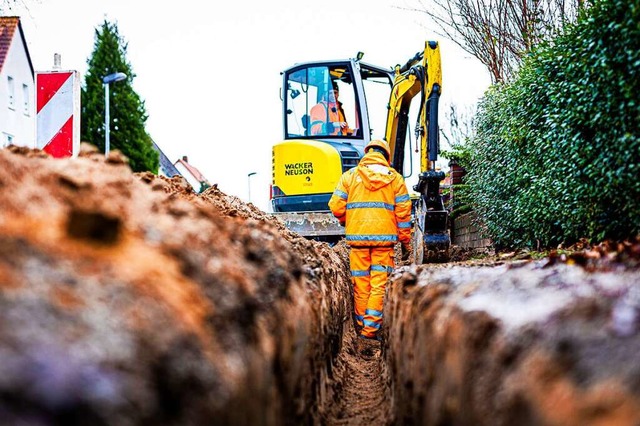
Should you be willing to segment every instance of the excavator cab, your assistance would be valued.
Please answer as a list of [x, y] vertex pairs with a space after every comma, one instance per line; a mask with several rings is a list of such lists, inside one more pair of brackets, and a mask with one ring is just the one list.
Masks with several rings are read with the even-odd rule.
[[355, 85], [351, 76], [351, 72], [343, 65], [318, 65], [308, 66], [295, 70], [288, 74], [286, 85], [287, 90], [286, 103], [285, 139], [312, 136], [319, 138], [339, 136], [349, 139], [357, 139], [361, 120]]

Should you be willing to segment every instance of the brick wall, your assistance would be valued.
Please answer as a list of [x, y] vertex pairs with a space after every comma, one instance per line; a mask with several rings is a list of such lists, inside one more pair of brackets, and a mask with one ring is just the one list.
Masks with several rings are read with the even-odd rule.
[[491, 245], [491, 240], [482, 236], [480, 232], [480, 228], [475, 224], [475, 216], [473, 212], [469, 212], [454, 219], [453, 228], [453, 244], [457, 245], [463, 248], [483, 248]]
[[463, 184], [463, 178], [466, 174], [466, 169], [458, 164], [454, 159], [448, 162], [450, 168], [451, 184], [454, 185]]

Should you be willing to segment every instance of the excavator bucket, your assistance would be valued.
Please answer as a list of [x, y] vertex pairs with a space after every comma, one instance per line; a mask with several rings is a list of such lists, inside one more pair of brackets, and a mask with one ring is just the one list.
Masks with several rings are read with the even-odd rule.
[[433, 221], [430, 225], [428, 220], [433, 219], [433, 215], [427, 214], [420, 217], [416, 216], [421, 214], [418, 209], [415, 219], [412, 238], [413, 254], [413, 260], [415, 264], [432, 263], [447, 262], [450, 258], [450, 254], [449, 250], [451, 245], [450, 233], [448, 229], [443, 229], [433, 225]]
[[450, 235], [448, 230], [444, 230], [442, 231], [437, 231], [426, 233], [424, 235], [424, 257], [423, 262], [426, 263], [448, 262], [450, 258], [449, 250], [451, 245]]
[[449, 217], [440, 195], [440, 181], [444, 179], [444, 173], [437, 171], [428, 171], [419, 175], [419, 182], [413, 189], [422, 195], [413, 199], [412, 206], [412, 213], [414, 225], [413, 239], [414, 259], [415, 264], [445, 262], [449, 260], [450, 256], [449, 250], [451, 245], [449, 226]]

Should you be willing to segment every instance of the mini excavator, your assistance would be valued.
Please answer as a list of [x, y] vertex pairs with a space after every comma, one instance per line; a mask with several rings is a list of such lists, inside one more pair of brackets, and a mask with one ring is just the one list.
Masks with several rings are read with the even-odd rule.
[[288, 228], [308, 238], [332, 242], [344, 237], [344, 229], [329, 211], [328, 202], [342, 173], [357, 165], [364, 153], [364, 147], [373, 139], [383, 139], [388, 142], [392, 152], [391, 165], [406, 178], [414, 174], [409, 126], [410, 109], [413, 99], [419, 100], [416, 125], [414, 132], [420, 168], [412, 197], [412, 232], [413, 258], [415, 263], [448, 260], [450, 244], [449, 217], [440, 192], [440, 184], [446, 175], [435, 166], [439, 150], [438, 106], [442, 88], [442, 77], [439, 43], [427, 40], [424, 48], [403, 65], [385, 68], [362, 62], [363, 54], [359, 52], [357, 58], [300, 63], [283, 71], [282, 99], [284, 139], [272, 146], [272, 175], [271, 198], [273, 214], [281, 219]]

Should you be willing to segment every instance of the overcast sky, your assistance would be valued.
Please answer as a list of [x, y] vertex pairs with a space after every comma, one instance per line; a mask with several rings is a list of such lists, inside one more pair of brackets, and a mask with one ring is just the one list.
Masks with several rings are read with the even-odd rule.
[[104, 20], [117, 23], [120, 34], [128, 44], [127, 58], [136, 74], [132, 86], [145, 102], [148, 114], [147, 131], [172, 162], [184, 156], [224, 192], [247, 200], [249, 193], [249, 172], [257, 172], [251, 179], [251, 201], [264, 211], [269, 207], [268, 194], [271, 181], [271, 145], [282, 139], [280, 93], [281, 71], [297, 62], [319, 59], [340, 59], [354, 57], [359, 50], [365, 52], [364, 62], [388, 67], [405, 62], [423, 48], [426, 40], [440, 40], [443, 65], [443, 87], [442, 104], [468, 105], [480, 96], [489, 84], [488, 74], [480, 64], [449, 41], [441, 39], [435, 31], [427, 29], [424, 15], [406, 10], [412, 0], [353, 0], [331, 1], [281, 0], [253, 0], [229, 2], [207, 2], [200, 0], [24, 0], [29, 2], [29, 11], [12, 11], [20, 15], [35, 71], [52, 69], [54, 52], [62, 55], [62, 69], [80, 71], [82, 81], [94, 43], [94, 33]]

